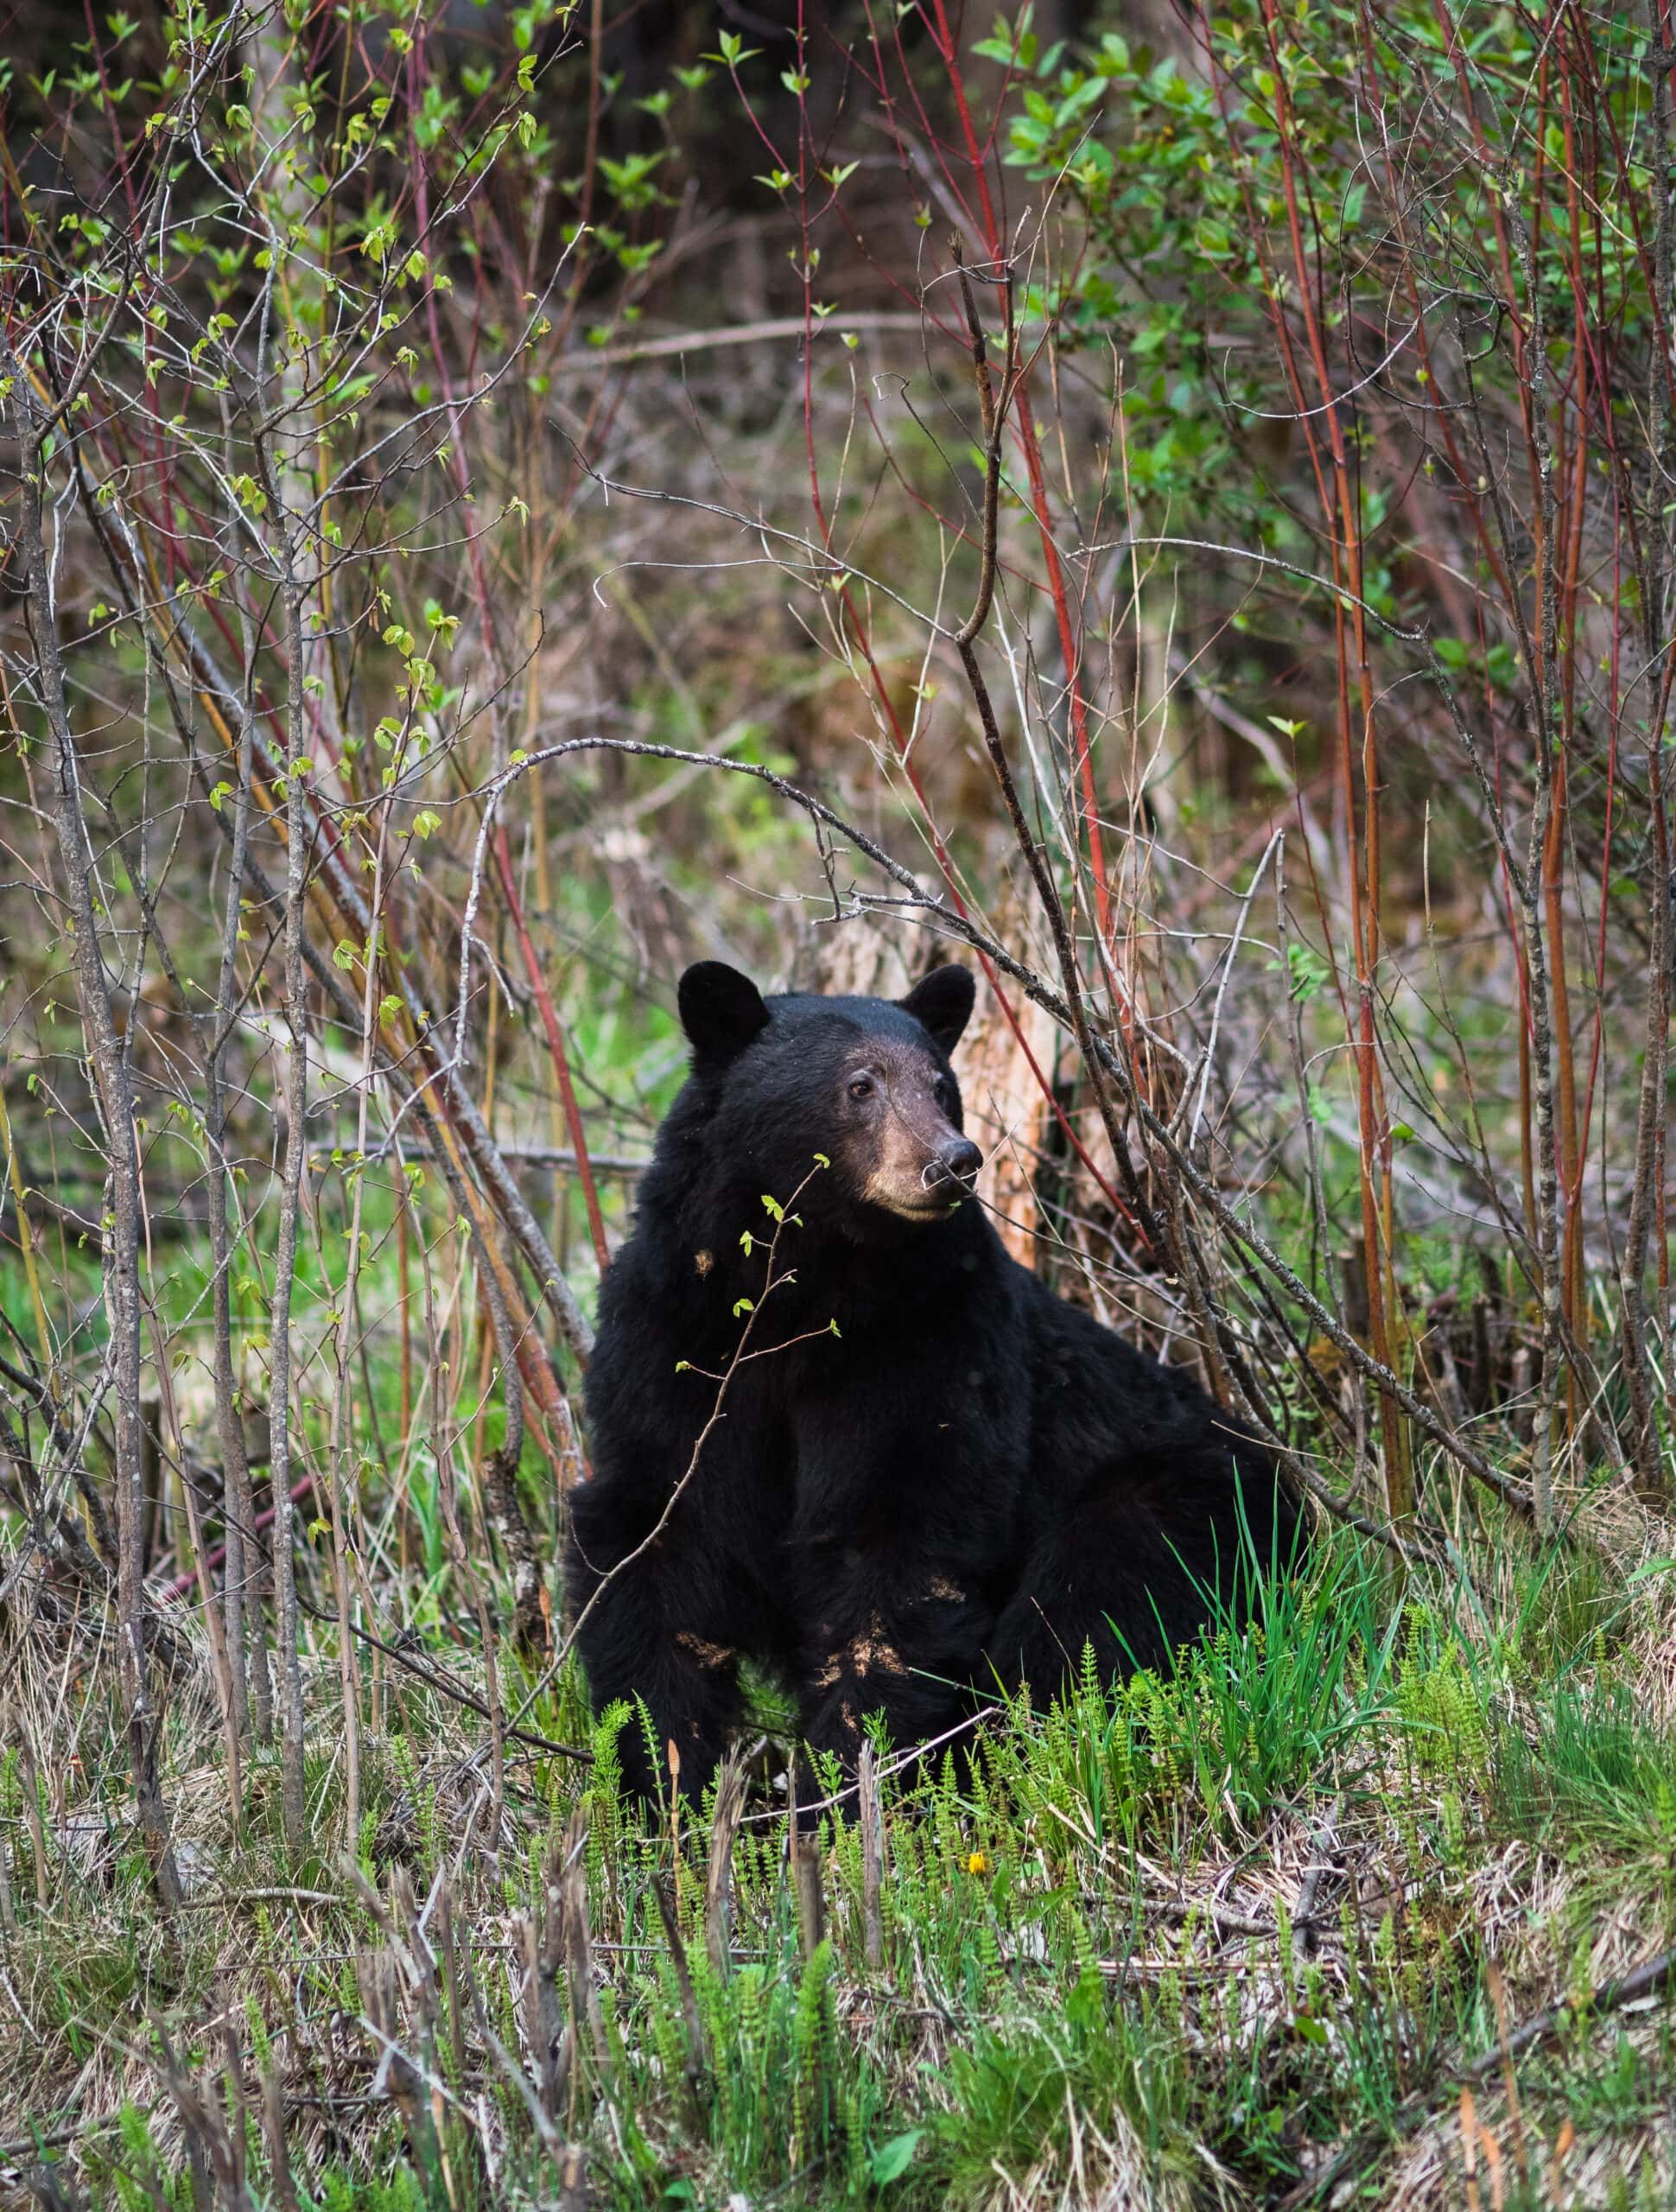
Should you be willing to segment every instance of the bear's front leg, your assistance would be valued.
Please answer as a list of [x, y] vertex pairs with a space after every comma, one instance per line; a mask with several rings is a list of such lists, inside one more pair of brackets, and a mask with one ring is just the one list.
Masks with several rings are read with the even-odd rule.
[[887, 1597], [874, 1575], [856, 1575], [821, 1607], [804, 1639], [799, 1682], [802, 1728], [810, 1750], [835, 1754], [847, 1777], [853, 1776], [869, 1714], [881, 1713], [892, 1745], [904, 1751], [948, 1735], [973, 1709], [968, 1694], [989, 1617], [981, 1603], [944, 1575], [930, 1570], [893, 1577], [896, 1590]]
[[613, 1526], [608, 1491], [590, 1484], [576, 1492], [566, 1584], [579, 1622], [575, 1640], [596, 1712], [619, 1699], [644, 1705], [650, 1717], [655, 1749], [637, 1708], [619, 1734], [619, 1745], [625, 1785], [646, 1802], [668, 1803], [671, 1788], [671, 1746], [680, 1791], [696, 1805], [711, 1780], [741, 1711], [737, 1636], [741, 1610], [727, 1580], [702, 1554], [666, 1555], [661, 1545], [632, 1558], [634, 1545]]
[[[971, 1689], [989, 1685], [982, 1652], [1012, 1562], [1017, 1497], [1029, 1436], [1025, 1393], [1004, 1391], [996, 1318], [961, 1291], [958, 1284], [912, 1327], [854, 1334], [818, 1361], [813, 1351], [796, 1410], [797, 1500], [786, 1549], [789, 1593], [797, 1622], [800, 1706], [807, 1741], [853, 1769], [868, 1714], [881, 1712], [893, 1745], [904, 1751], [945, 1736], [972, 1712]], [[953, 1342], [959, 1357], [939, 1355]]]

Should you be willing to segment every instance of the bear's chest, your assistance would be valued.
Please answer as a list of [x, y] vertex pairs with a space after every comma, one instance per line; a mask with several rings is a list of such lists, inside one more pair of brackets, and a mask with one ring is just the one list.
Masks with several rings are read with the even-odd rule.
[[788, 1535], [794, 1547], [837, 1545], [843, 1552], [963, 1563], [981, 1572], [1013, 1541], [1028, 1460], [1030, 1423], [1027, 1387], [977, 1344], [949, 1347], [936, 1359], [905, 1357], [884, 1341], [852, 1346], [849, 1357], [807, 1371], [786, 1406], [786, 1429], [793, 1456], [792, 1507]]

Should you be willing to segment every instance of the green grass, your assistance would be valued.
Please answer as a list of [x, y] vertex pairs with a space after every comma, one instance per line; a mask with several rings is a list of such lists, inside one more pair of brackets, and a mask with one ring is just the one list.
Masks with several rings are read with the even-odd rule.
[[[618, 1798], [611, 1728], [594, 1730], [594, 1766], [531, 1753], [512, 1759], [498, 1853], [487, 1847], [483, 1751], [473, 1719], [413, 1681], [384, 1687], [384, 1728], [368, 1738], [359, 1874], [344, 1860], [332, 1666], [311, 1678], [313, 1849], [302, 1866], [283, 1862], [271, 1766], [258, 1759], [244, 1841], [232, 1838], [202, 1685], [176, 1691], [165, 1751], [178, 1825], [205, 1886], [168, 1925], [124, 1838], [119, 1741], [86, 1723], [67, 1796], [113, 1807], [111, 1840], [76, 1867], [54, 1844], [64, 1777], [35, 1770], [49, 1878], [41, 1907], [17, 1757], [0, 1774], [16, 1924], [3, 1943], [9, 1987], [35, 2038], [0, 2037], [0, 2089], [17, 2137], [39, 2126], [101, 2206], [193, 2205], [195, 2164], [208, 2202], [414, 2209], [555, 2203], [573, 2150], [604, 2206], [997, 2207], [1023, 2204], [1277, 2205], [1337, 2158], [1335, 2202], [1463, 2202], [1459, 2075], [1498, 2042], [1492, 1961], [1513, 2025], [1670, 1945], [1676, 1916], [1676, 1740], [1654, 1690], [1672, 1635], [1671, 1577], [1620, 1577], [1590, 1541], [1541, 1560], [1505, 1535], [1447, 1574], [1395, 1588], [1385, 1555], [1334, 1534], [1302, 1583], [1273, 1586], [1245, 1628], [1223, 1627], [1162, 1679], [1109, 1691], [1090, 1679], [1046, 1716], [998, 1708], [973, 1769], [886, 1783], [881, 1964], [865, 1963], [861, 1836], [852, 1819], [829, 1821], [819, 1840], [825, 1934], [809, 1948], [787, 1866], [784, 1818], [753, 1799], [734, 1853], [732, 1956], [718, 1972], [705, 1945], [705, 1822], [651, 1833]], [[1574, 2013], [1518, 2063], [1513, 2103], [1497, 2070], [1476, 2086], [1477, 2118], [1502, 2158], [1507, 2203], [1667, 2203], [1676, 2074], [1670, 2014], [1658, 2005], [1596, 2020]], [[580, 1818], [590, 1948], [567, 1921], [555, 1988], [559, 2078], [538, 2128], [523, 1917], [543, 1913], [543, 1868]], [[530, 1725], [562, 1741], [587, 1738], [580, 1685], [568, 1677], [536, 1699]], [[264, 2071], [285, 2111], [289, 2183], [279, 2182], [260, 2120]], [[684, 1955], [678, 1967], [655, 1896], [667, 1884]], [[436, 1656], [463, 1676], [468, 1655], [437, 1631]]]

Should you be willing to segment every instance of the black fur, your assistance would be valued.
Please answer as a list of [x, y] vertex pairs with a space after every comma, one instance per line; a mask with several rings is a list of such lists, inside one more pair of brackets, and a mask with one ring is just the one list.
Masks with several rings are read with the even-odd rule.
[[[696, 1465], [660, 1535], [599, 1594], [578, 1639], [594, 1702], [644, 1698], [661, 1741], [678, 1747], [682, 1790], [700, 1795], [740, 1714], [739, 1660], [746, 1656], [795, 1686], [809, 1743], [853, 1758], [863, 1717], [881, 1707], [898, 1745], [927, 1740], [971, 1711], [970, 1691], [1027, 1681], [1040, 1699], [1054, 1692], [1090, 1639], [1104, 1675], [1157, 1664], [1203, 1624], [1200, 1584], [1235, 1595], [1249, 1535], [1258, 1561], [1291, 1560], [1296, 1516], [1266, 1456], [1182, 1370], [1160, 1366], [1051, 1293], [1006, 1254], [979, 1205], [957, 1199], [973, 1161], [948, 1060], [971, 1008], [972, 979], [961, 969], [935, 969], [903, 1003], [791, 995], [765, 1001], [735, 971], [707, 963], [683, 977], [680, 1007], [695, 1048], [693, 1071], [663, 1125], [640, 1191], [635, 1230], [606, 1274], [587, 1397], [594, 1477], [575, 1494], [566, 1582], [572, 1618], [655, 1527], [689, 1465], [744, 1325], [738, 1302], [759, 1301], [748, 1358], [736, 1368]], [[775, 1262], [791, 1279], [764, 1297], [770, 1197], [784, 1205], [802, 1185]], [[644, 1794], [668, 1790], [633, 1726], [621, 1738], [629, 1778]]]

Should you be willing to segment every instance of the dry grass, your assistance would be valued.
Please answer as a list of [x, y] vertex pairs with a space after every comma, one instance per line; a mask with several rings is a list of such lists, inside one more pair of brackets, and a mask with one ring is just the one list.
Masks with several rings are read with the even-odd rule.
[[[1669, 1530], [1612, 1504], [1546, 1573], [1520, 1543], [1469, 1548], [1472, 1577], [1423, 1579], [1403, 1595], [1343, 1537], [1267, 1632], [1315, 1649], [1312, 1681], [1268, 1665], [1264, 1633], [1216, 1642], [1173, 1683], [1082, 1697], [1047, 1723], [1000, 1715], [976, 1777], [886, 1789], [883, 1966], [865, 1966], [859, 1832], [851, 1816], [822, 1831], [825, 1946], [810, 1958], [771, 1791], [755, 1782], [733, 1856], [731, 1965], [719, 1980], [707, 1954], [704, 1825], [648, 1834], [618, 1805], [607, 1772], [510, 1745], [498, 1824], [487, 1744], [475, 1715], [395, 1673], [365, 1747], [363, 1852], [289, 1864], [279, 1843], [275, 1767], [257, 1757], [243, 1839], [232, 1834], [205, 1639], [187, 1608], [175, 1620], [189, 1662], [171, 1688], [165, 1756], [186, 1903], [160, 1915], [121, 1807], [124, 1754], [88, 1671], [65, 1668], [56, 1631], [16, 1643], [4, 1828], [10, 1892], [0, 1998], [15, 2026], [0, 2037], [8, 2188], [22, 2196], [35, 2127], [65, 2193], [147, 2195], [200, 2164], [219, 2202], [329, 2202], [396, 2174], [414, 2203], [548, 2202], [579, 2147], [596, 2202], [1084, 2206], [1467, 2202], [1461, 2094], [1468, 2081], [1480, 2202], [1608, 2207], [1664, 2202], [1676, 2100], [1670, 2016], [1655, 1995], [1545, 2037], [1503, 2076], [1498, 2035], [1640, 1967], [1673, 1942], [1676, 1789], [1665, 1693], [1676, 1635]], [[320, 1654], [309, 1673], [311, 1833], [331, 1836], [342, 1800], [333, 1666]], [[537, 1699], [529, 1725], [563, 1738], [581, 1719], [571, 1685]], [[264, 2087], [284, 2118], [288, 2184], [260, 2129]], [[45, 1903], [19, 1748], [34, 1757]], [[682, 1936], [679, 1969], [651, 1887], [663, 1881]], [[444, 1662], [461, 1686], [485, 1688], [469, 1647]], [[214, 2170], [241, 2140], [246, 2200]], [[558, 2031], [544, 2075], [538, 2019]]]

